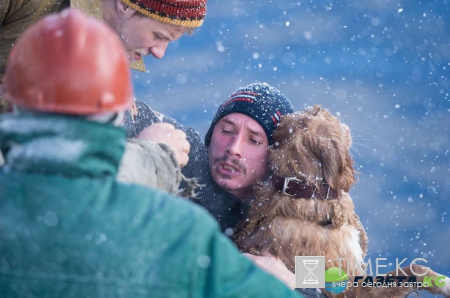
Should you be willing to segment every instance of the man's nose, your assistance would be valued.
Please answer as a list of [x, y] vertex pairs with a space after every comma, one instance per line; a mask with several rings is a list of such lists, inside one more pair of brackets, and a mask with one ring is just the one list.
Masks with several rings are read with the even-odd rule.
[[236, 134], [233, 138], [231, 138], [228, 145], [227, 150], [230, 155], [234, 155], [237, 156], [242, 157], [243, 152], [243, 148], [244, 136], [240, 134]]
[[157, 45], [150, 48], [150, 52], [155, 58], [160, 59], [164, 56], [166, 50], [169, 43], [169, 41], [162, 41], [157, 44]]

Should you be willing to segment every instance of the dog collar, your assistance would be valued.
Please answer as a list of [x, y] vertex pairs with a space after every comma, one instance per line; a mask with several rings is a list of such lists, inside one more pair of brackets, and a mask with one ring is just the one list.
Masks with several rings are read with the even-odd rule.
[[290, 177], [282, 178], [274, 175], [272, 178], [272, 182], [274, 186], [284, 194], [297, 198], [302, 198], [321, 199], [325, 200], [330, 199], [334, 199], [338, 198], [338, 192], [333, 189], [326, 183], [321, 183], [319, 187], [308, 185], [306, 181], [298, 179], [294, 177]]

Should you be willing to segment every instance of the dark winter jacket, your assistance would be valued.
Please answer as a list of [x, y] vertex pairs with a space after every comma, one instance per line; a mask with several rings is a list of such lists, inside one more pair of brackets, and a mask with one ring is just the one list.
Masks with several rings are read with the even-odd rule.
[[236, 227], [239, 222], [244, 219], [248, 212], [249, 208], [249, 204], [230, 193], [226, 191], [215, 182], [210, 174], [207, 150], [202, 141], [196, 144], [192, 142], [199, 141], [199, 139], [189, 139], [191, 145], [194, 144], [194, 147], [204, 148], [204, 150], [197, 150], [196, 162], [189, 162], [187, 166], [181, 170], [186, 177], [196, 177], [200, 186], [196, 190], [196, 197], [192, 199], [192, 201], [204, 207], [219, 223], [223, 232], [230, 237], [236, 233]]
[[237, 251], [234, 245], [220, 232], [216, 223], [207, 213], [190, 202], [161, 192], [136, 185], [120, 184], [115, 177], [125, 146], [125, 135], [123, 129], [73, 117], [50, 115], [3, 115], [0, 119], [0, 138], [6, 163], [0, 170], [0, 297], [208, 297], [296, 297], [296, 293], [274, 278], [260, 270]]
[[182, 174], [188, 178], [196, 178], [197, 182], [200, 186], [196, 189], [196, 196], [191, 200], [204, 207], [219, 223], [223, 232], [230, 236], [234, 233], [234, 228], [239, 221], [244, 218], [248, 211], [248, 205], [238, 198], [224, 190], [214, 182], [210, 174], [208, 160], [207, 149], [202, 139], [196, 131], [191, 128], [182, 125], [171, 118], [154, 111], [141, 101], [136, 101], [136, 105], [137, 109], [135, 115], [127, 112], [125, 116], [125, 126], [128, 132], [128, 138], [135, 138], [142, 130], [153, 123], [166, 122], [173, 124], [177, 128], [183, 130], [186, 134], [191, 146], [189, 154], [189, 162], [182, 170]]

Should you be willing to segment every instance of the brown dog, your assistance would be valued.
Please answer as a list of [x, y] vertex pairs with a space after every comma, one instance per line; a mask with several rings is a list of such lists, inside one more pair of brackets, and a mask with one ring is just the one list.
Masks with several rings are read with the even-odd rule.
[[[364, 275], [364, 258], [366, 253], [368, 238], [358, 216], [355, 212], [353, 203], [348, 193], [349, 189], [356, 181], [353, 163], [349, 150], [351, 143], [350, 128], [318, 105], [303, 111], [283, 117], [274, 135], [274, 146], [270, 151], [269, 158], [273, 172], [272, 181], [256, 188], [256, 195], [251, 207], [248, 220], [242, 224], [242, 229], [236, 238], [236, 243], [241, 251], [257, 255], [271, 254], [280, 258], [292, 272], [295, 268], [295, 256], [325, 256], [327, 269], [333, 267], [341, 267], [351, 278], [355, 275]], [[410, 287], [351, 287], [337, 297], [405, 297], [416, 289]], [[444, 288], [432, 287], [426, 289], [431, 292], [443, 294], [450, 298], [450, 282], [447, 277], [447, 284]], [[427, 268], [414, 264], [412, 272], [423, 272], [427, 269], [429, 277], [439, 275]], [[411, 268], [403, 268], [407, 275], [412, 275]], [[348, 261], [339, 264], [338, 258], [344, 258]], [[424, 277], [418, 277], [416, 282], [421, 282]], [[327, 296], [332, 295], [324, 291]]]

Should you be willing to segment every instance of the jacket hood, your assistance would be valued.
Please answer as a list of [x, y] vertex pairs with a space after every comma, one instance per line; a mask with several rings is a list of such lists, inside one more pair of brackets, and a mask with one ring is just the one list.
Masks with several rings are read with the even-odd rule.
[[5, 114], [0, 117], [0, 147], [5, 160], [3, 170], [8, 171], [32, 173], [39, 173], [49, 175], [53, 174], [74, 177], [80, 176], [99, 177], [117, 174], [118, 168], [124, 151], [126, 139], [124, 130], [109, 124], [104, 124], [91, 121], [78, 117], [49, 114]]

